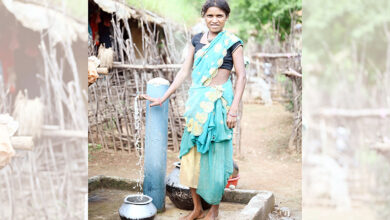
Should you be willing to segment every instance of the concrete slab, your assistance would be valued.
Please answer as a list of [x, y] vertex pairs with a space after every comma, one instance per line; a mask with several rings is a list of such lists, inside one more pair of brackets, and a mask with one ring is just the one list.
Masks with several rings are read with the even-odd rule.
[[[119, 220], [119, 215], [118, 210], [122, 203], [125, 197], [130, 194], [137, 194], [138, 192], [123, 190], [113, 189], [99, 188], [90, 193], [89, 197], [88, 214], [88, 219], [91, 220], [105, 219], [106, 220]], [[190, 213], [192, 211], [185, 210], [181, 210], [175, 207], [168, 197], [166, 197], [165, 204], [165, 211], [157, 214], [154, 220], [166, 220], [179, 219], [179, 217], [184, 216]], [[245, 206], [245, 204], [233, 203], [222, 202], [220, 205], [219, 219], [225, 220], [226, 219], [236, 219], [231, 217], [234, 216], [242, 210]]]
[[[220, 219], [243, 220], [266, 220], [268, 215], [273, 209], [275, 201], [273, 193], [269, 191], [263, 191], [239, 189], [226, 189], [220, 205]], [[110, 189], [123, 190], [120, 192], [115, 192], [119, 197], [123, 197], [119, 199], [114, 207], [109, 207], [105, 208], [98, 205], [92, 204], [94, 208], [88, 211], [95, 212], [88, 215], [94, 219], [100, 219], [99, 212], [103, 209], [111, 213], [109, 219], [114, 218], [114, 217], [126, 193], [136, 193], [141, 191], [142, 182], [137, 182], [133, 180], [126, 178], [98, 175], [100, 176], [95, 176], [88, 179], [88, 190], [90, 194], [95, 194], [101, 189]], [[187, 215], [190, 211], [181, 210], [176, 208], [167, 197], [166, 200], [166, 211], [157, 215], [155, 220], [162, 220], [176, 218], [183, 215]], [[111, 211], [106, 210], [107, 208]]]
[[274, 197], [272, 193], [270, 192], [262, 192], [264, 193], [259, 193], [255, 196], [254, 196], [240, 213], [240, 217], [241, 216], [243, 220], [266, 220], [268, 216], [268, 213], [272, 212], [274, 205]]

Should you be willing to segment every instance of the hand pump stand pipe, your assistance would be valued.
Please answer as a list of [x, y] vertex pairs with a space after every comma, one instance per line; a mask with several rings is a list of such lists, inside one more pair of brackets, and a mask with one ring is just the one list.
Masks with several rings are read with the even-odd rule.
[[[166, 190], [165, 183], [166, 169], [167, 149], [168, 127], [168, 112], [169, 98], [160, 106], [149, 107], [150, 103], [148, 100], [146, 103], [146, 128], [145, 147], [144, 172], [143, 193], [153, 198], [152, 202], [156, 207], [159, 213], [165, 210], [165, 196]], [[169, 82], [162, 78], [155, 78], [147, 82], [147, 94], [151, 97], [155, 98], [162, 97], [168, 88], [169, 86]]]

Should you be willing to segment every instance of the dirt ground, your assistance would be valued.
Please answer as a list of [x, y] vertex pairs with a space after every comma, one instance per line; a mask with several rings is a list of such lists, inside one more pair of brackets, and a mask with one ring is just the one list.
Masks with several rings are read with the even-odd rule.
[[[291, 133], [292, 125], [292, 113], [285, 110], [284, 106], [275, 103], [271, 106], [267, 106], [255, 104], [245, 104], [242, 121], [242, 126], [241, 155], [236, 151], [234, 158], [239, 167], [240, 177], [237, 188], [245, 189], [266, 190], [274, 192], [276, 203], [280, 206], [285, 206], [289, 208], [291, 212], [291, 217], [297, 220], [302, 219], [302, 206], [301, 183], [302, 179], [301, 170], [301, 154], [287, 153], [288, 140]], [[139, 172], [140, 167], [136, 164], [138, 160], [135, 154], [124, 154], [106, 151], [90, 148], [89, 153], [89, 177], [97, 175], [117, 176], [135, 179], [141, 178]], [[178, 161], [178, 153], [168, 152], [167, 161], [167, 175], [173, 168], [173, 162]]]

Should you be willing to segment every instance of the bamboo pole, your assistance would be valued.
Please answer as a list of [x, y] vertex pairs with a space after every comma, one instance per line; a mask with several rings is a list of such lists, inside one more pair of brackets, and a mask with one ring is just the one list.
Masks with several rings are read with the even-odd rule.
[[287, 76], [292, 76], [302, 78], [302, 74], [297, 72], [297, 71], [294, 70], [290, 68], [289, 70], [284, 72], [283, 74]]
[[341, 117], [354, 119], [357, 118], [365, 118], [369, 117], [380, 118], [390, 117], [390, 109], [383, 108], [373, 109], [344, 109], [330, 108], [326, 108], [328, 109], [323, 109], [319, 111], [316, 115], [316, 116], [325, 117]]
[[[126, 107], [127, 93], [127, 86], [125, 85], [126, 81], [125, 79], [125, 82], [123, 86], [123, 101], [124, 99], [122, 106], [121, 104], [124, 115], [125, 125], [127, 137], [127, 143], [128, 153], [132, 152], [131, 151], [131, 144], [129, 128], [128, 114], [129, 114]], [[126, 79], [126, 74], [124, 74], [124, 78]], [[116, 70], [116, 74], [118, 74], [118, 70]], [[119, 98], [118, 96], [118, 100], [119, 102]]]
[[14, 136], [10, 138], [11, 144], [13, 147], [14, 148], [18, 150], [27, 150], [31, 151], [32, 150], [34, 145], [33, 140], [34, 139], [30, 136]]
[[[113, 108], [114, 110], [115, 108], [115, 107], [112, 102], [111, 97], [111, 95], [109, 87], [110, 87], [109, 81], [107, 78], [106, 83], [106, 93], [108, 100], [108, 106]], [[109, 128], [113, 142], [114, 146], [115, 153], [116, 152], [118, 151], [116, 144], [115, 136], [113, 131], [111, 127], [111, 125], [109, 125]], [[114, 115], [110, 109], [110, 121], [109, 121], [111, 124], [114, 117]]]
[[[293, 132], [292, 132], [289, 140], [288, 145], [289, 150], [293, 151], [295, 147], [296, 149], [296, 144], [293, 143], [295, 142], [297, 135], [297, 130], [296, 128], [299, 122], [297, 117], [294, 117], [294, 121]], [[291, 78], [292, 82], [293, 103], [294, 112], [294, 116], [296, 116], [298, 113], [298, 106], [297, 93], [297, 89], [296, 80], [293, 78]]]
[[95, 86], [93, 86], [93, 87], [96, 103], [95, 117], [97, 125], [96, 126], [97, 131], [98, 135], [100, 138], [101, 143], [103, 147], [103, 148], [108, 149], [107, 143], [106, 143], [103, 131], [100, 130], [99, 121], [99, 100], [97, 98], [97, 94], [96, 87], [98, 86], [97, 82]]
[[298, 53], [257, 53], [251, 56], [254, 58], [259, 58], [257, 59], [268, 58], [287, 58], [298, 57], [302, 55]]
[[[116, 125], [119, 135], [122, 136], [121, 125], [122, 127], [120, 117], [120, 112], [118, 112], [118, 108], [117, 108], [114, 106], [117, 118], [116, 116]], [[120, 102], [119, 95], [117, 87], [115, 88], [117, 93], [116, 96], [118, 101], [118, 105], [121, 106]], [[121, 149], [122, 153], [124, 150], [124, 146], [122, 140], [123, 139], [120, 139]], [[116, 69], [115, 74], [115, 75], [118, 81], [119, 86], [120, 84], [120, 83], [118, 75], [118, 71]]]
[[174, 121], [174, 116], [172, 111], [173, 107], [171, 103], [171, 100], [169, 100], [169, 104], [170, 108], [168, 109], [169, 111], [169, 119], [168, 117], [170, 128], [171, 126], [171, 131], [173, 142], [173, 148], [174, 152], [178, 152], [179, 150], [179, 143], [177, 138], [177, 134], [176, 127]]
[[97, 73], [100, 74], [104, 75], [108, 75], [108, 71], [109, 73], [108, 68], [97, 68]]
[[62, 129], [55, 130], [50, 129], [46, 130], [43, 130], [42, 135], [45, 136], [49, 137], [66, 138], [82, 138], [87, 139], [88, 137], [88, 133], [83, 130], [60, 130]]
[[114, 62], [113, 64], [113, 68], [124, 69], [137, 69], [142, 70], [147, 69], [151, 70], [168, 69], [180, 69], [182, 65], [183, 64], [163, 64], [153, 65], [147, 64], [143, 65], [131, 64], [122, 64], [118, 62]]

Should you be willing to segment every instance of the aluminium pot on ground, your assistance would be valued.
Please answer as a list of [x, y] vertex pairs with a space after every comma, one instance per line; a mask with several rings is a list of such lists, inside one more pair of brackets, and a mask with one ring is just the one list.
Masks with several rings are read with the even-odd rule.
[[153, 220], [156, 215], [157, 211], [157, 208], [153, 205], [152, 200], [152, 198], [146, 195], [137, 194], [135, 195], [129, 195], [125, 198], [123, 203], [119, 209], [119, 215], [121, 220]]

